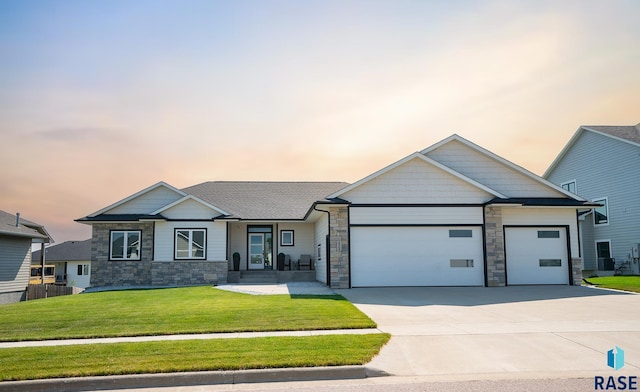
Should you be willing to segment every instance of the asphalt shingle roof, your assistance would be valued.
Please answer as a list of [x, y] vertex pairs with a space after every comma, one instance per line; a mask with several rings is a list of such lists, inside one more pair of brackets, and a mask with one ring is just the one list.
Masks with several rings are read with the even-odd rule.
[[0, 210], [0, 234], [43, 239], [50, 239], [42, 225], [33, 222], [20, 217], [20, 222], [18, 226], [16, 226], [16, 215]]
[[214, 181], [202, 183], [181, 190], [209, 203], [229, 213], [233, 217], [249, 220], [276, 219], [280, 220], [293, 219], [303, 219], [306, 213], [314, 202], [323, 200], [329, 195], [349, 185], [343, 182], [245, 182]]
[[640, 144], [640, 123], [634, 126], [584, 126], [584, 128], [590, 129], [623, 139], [628, 140], [632, 142]]
[[[91, 238], [83, 241], [67, 241], [60, 244], [45, 248], [46, 261], [85, 261], [91, 259]], [[41, 251], [34, 251], [32, 254], [32, 261], [39, 261]]]

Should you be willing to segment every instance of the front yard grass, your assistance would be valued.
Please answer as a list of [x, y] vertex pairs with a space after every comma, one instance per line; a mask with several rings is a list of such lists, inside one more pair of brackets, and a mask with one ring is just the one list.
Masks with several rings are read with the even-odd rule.
[[600, 277], [596, 277], [588, 278], [587, 281], [599, 287], [615, 289], [626, 291], [636, 292], [640, 293], [640, 276], [634, 275], [636, 276], [618, 276]]
[[198, 371], [324, 366], [359, 365], [369, 362], [390, 338], [389, 334], [369, 334], [365, 335], [334, 335], [299, 337], [279, 337], [146, 342], [142, 343], [123, 343], [0, 349], [0, 381], [12, 381], [34, 379], [89, 376]]
[[101, 292], [51, 298], [6, 305], [0, 305], [0, 341], [32, 340], [182, 334], [259, 331], [374, 328], [375, 323], [341, 296], [306, 296], [268, 295], [258, 296], [229, 292], [209, 287], [189, 287], [185, 288]]

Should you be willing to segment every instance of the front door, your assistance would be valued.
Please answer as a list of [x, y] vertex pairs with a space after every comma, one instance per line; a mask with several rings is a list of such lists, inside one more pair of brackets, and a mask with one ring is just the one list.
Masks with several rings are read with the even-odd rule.
[[263, 227], [249, 227], [248, 240], [248, 260], [249, 262], [248, 269], [252, 270], [272, 268], [272, 231], [271, 227]]

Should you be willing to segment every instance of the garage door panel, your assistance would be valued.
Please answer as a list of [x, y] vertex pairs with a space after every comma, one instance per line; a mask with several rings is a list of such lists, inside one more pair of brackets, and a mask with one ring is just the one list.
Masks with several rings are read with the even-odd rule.
[[[458, 228], [428, 227], [351, 227], [351, 265], [352, 287], [379, 286], [464, 286], [484, 284], [482, 241], [482, 233], [480, 227], [467, 227], [462, 229], [471, 230], [472, 238], [449, 238], [449, 230]], [[452, 259], [457, 260], [452, 268]]]
[[511, 285], [534, 284], [569, 284], [569, 279], [567, 242], [566, 229], [554, 227], [540, 228], [518, 228], [510, 227], [505, 229], [507, 283]]

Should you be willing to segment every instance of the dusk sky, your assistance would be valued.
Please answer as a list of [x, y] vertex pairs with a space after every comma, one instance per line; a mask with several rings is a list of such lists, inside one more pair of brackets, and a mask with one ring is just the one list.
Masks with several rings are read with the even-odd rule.
[[117, 0], [109, 1], [83, 1], [0, 0], [0, 208], [45, 225], [57, 243], [90, 238], [90, 227], [73, 221], [162, 180], [180, 188], [211, 180], [355, 181], [387, 165], [456, 133], [540, 176], [580, 125], [634, 125], [640, 121], [640, 1], [448, 1], [270, 1]]

